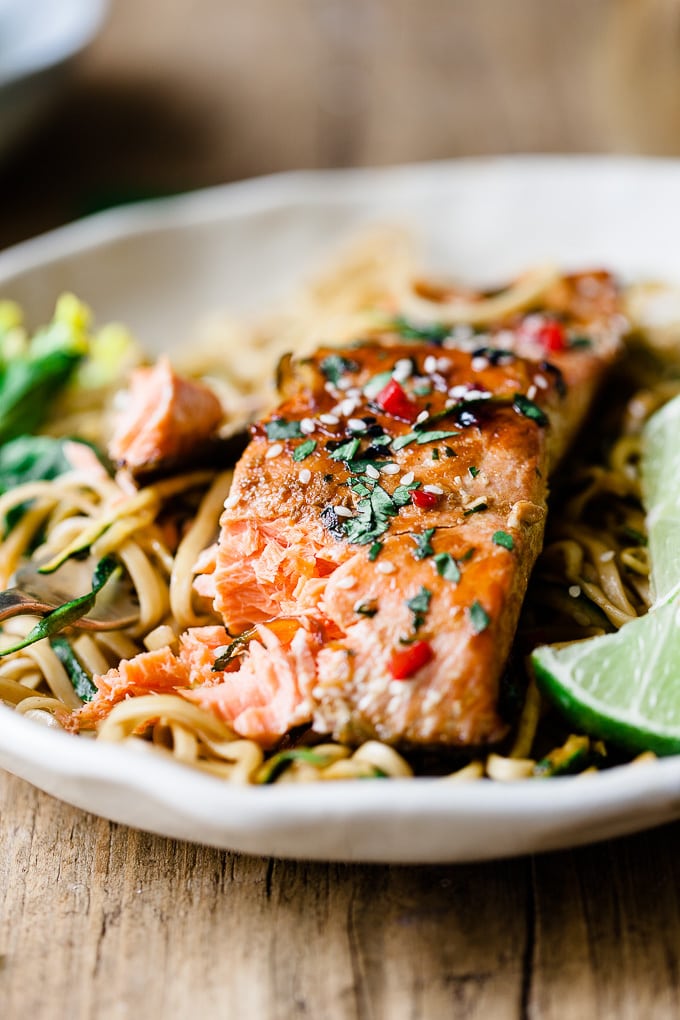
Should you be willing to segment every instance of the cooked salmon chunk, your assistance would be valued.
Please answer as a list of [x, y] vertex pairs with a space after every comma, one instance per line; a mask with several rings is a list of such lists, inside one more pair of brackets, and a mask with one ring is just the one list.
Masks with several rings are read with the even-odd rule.
[[137, 368], [132, 374], [128, 391], [124, 396], [124, 404], [118, 416], [109, 448], [109, 454], [113, 462], [134, 472], [153, 470], [160, 462], [177, 461], [188, 456], [213, 436], [224, 415], [221, 403], [209, 387], [197, 381], [184, 378], [178, 375], [167, 358], [163, 357], [152, 367]]

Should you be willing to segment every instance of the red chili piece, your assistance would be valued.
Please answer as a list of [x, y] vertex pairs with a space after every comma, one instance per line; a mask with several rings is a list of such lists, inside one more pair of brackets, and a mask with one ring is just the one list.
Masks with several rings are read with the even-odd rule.
[[410, 423], [415, 421], [419, 412], [417, 405], [410, 399], [400, 384], [392, 378], [375, 398], [377, 403], [384, 411], [392, 416]]
[[412, 499], [414, 504], [421, 509], [431, 509], [438, 503], [438, 496], [437, 494], [417, 489], [412, 492]]
[[566, 337], [564, 328], [559, 322], [552, 320], [546, 320], [538, 329], [536, 336], [539, 342], [546, 351], [555, 352], [561, 351], [566, 349]]
[[394, 651], [389, 664], [390, 672], [394, 680], [405, 680], [412, 677], [425, 665], [432, 660], [434, 654], [430, 645], [427, 641], [419, 640], [408, 646]]

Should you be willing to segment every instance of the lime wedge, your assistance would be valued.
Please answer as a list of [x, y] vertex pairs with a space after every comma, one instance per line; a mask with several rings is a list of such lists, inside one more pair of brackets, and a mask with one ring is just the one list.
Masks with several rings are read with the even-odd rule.
[[532, 663], [539, 686], [563, 711], [570, 722], [585, 732], [634, 750], [651, 750], [660, 755], [680, 753], [680, 603], [669, 603], [624, 626], [616, 633], [561, 646], [543, 646], [532, 654]]
[[651, 418], [644, 429], [641, 467], [643, 494], [647, 511], [652, 589], [656, 601], [650, 613], [626, 624], [616, 633], [560, 646], [544, 646], [535, 650], [531, 659], [540, 689], [559, 705], [572, 724], [585, 732], [634, 750], [651, 750], [661, 755], [680, 753], [680, 599], [674, 600], [680, 589], [680, 397], [669, 402]]
[[651, 572], [652, 591], [656, 605], [669, 600], [680, 591], [680, 397], [675, 397], [650, 418], [643, 431], [641, 470], [643, 498], [646, 509]]

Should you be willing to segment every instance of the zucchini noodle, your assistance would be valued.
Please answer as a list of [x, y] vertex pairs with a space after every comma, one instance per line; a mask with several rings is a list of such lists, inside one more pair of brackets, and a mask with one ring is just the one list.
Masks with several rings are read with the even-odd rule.
[[[128, 572], [139, 606], [139, 620], [127, 629], [77, 634], [70, 640], [75, 657], [88, 674], [99, 676], [142, 651], [176, 647], [184, 630], [222, 623], [193, 586], [198, 556], [216, 540], [218, 519], [231, 485], [231, 470], [190, 471], [135, 489], [123, 474], [112, 479], [103, 471], [74, 469], [48, 482], [28, 482], [0, 496], [0, 519], [28, 503], [23, 515], [0, 542], [0, 585], [6, 588], [24, 559], [50, 560], [53, 566], [83, 548], [99, 559], [115, 553]], [[520, 665], [513, 678], [522, 704], [512, 736], [492, 753], [443, 756], [434, 768], [375, 739], [354, 748], [302, 734], [265, 753], [255, 741], [242, 739], [214, 714], [173, 693], [141, 694], [117, 702], [95, 732], [98, 740], [150, 749], [230, 783], [310, 782], [379, 777], [408, 778], [424, 770], [449, 782], [511, 781], [541, 774], [542, 762], [570, 760], [581, 754], [603, 761], [605, 750], [596, 742], [564, 730]], [[641, 425], [677, 385], [662, 377], [629, 399], [606, 456], [582, 454], [565, 468], [553, 501], [544, 548], [534, 572], [518, 632], [518, 661], [536, 640], [572, 640], [610, 631], [647, 612], [650, 605], [649, 570], [638, 470]], [[273, 366], [283, 351], [307, 352], [323, 341], [340, 343], [369, 330], [400, 308], [420, 320], [476, 328], [532, 307], [559, 278], [551, 267], [534, 270], [507, 290], [478, 300], [444, 293], [434, 300], [412, 285], [413, 253], [403, 233], [385, 230], [370, 237], [281, 311], [249, 323], [220, 320], [204, 323], [184, 367], [210, 381], [232, 409], [231, 423], [248, 419], [271, 404]], [[0, 660], [0, 699], [24, 715], [68, 727], [69, 714], [81, 705], [68, 672], [46, 638]], [[44, 428], [47, 434], [71, 433], [102, 442], [106, 415], [75, 395]], [[0, 646], [11, 647], [36, 621], [23, 617], [3, 624]], [[95, 398], [105, 408], [113, 394], [102, 389]], [[667, 328], [663, 333], [663, 356], [672, 348]], [[635, 291], [630, 304], [637, 309], [644, 296]]]

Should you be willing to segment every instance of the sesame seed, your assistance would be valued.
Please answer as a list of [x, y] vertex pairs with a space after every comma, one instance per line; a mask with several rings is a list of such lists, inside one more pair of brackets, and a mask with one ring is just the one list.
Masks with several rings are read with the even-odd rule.
[[426, 410], [422, 410], [418, 415], [416, 419], [416, 423], [421, 423], [427, 420], [429, 416], [429, 412]]
[[544, 390], [549, 388], [548, 380], [541, 374], [534, 376], [534, 382], [539, 388]]
[[358, 401], [353, 398], [346, 397], [345, 399], [340, 402], [335, 410], [341, 417], [349, 417], [354, 413], [358, 405]]
[[473, 371], [481, 371], [489, 367], [489, 363], [486, 357], [474, 357], [471, 361], [471, 367]]
[[430, 355], [425, 358], [424, 365], [424, 369], [426, 374], [430, 375], [437, 371], [437, 359], [434, 355]]
[[312, 434], [316, 429], [316, 424], [314, 420], [309, 418], [303, 418], [300, 423], [300, 429], [303, 434]]
[[457, 487], [460, 487], [462, 484], [462, 478], [459, 474], [454, 477], [454, 482]]
[[405, 485], [410, 485], [414, 480], [414, 472], [408, 472], [402, 476], [400, 480], [400, 484]]
[[578, 598], [581, 593], [581, 589], [579, 585], [573, 585], [568, 588], [568, 594], [573, 598]]
[[411, 376], [413, 369], [410, 359], [401, 359], [396, 362], [392, 375], [395, 380], [401, 382], [406, 381]]
[[537, 388], [535, 385], [531, 385], [527, 391], [527, 395], [528, 399], [533, 400], [536, 396], [537, 392]]
[[225, 501], [224, 506], [225, 509], [229, 509], [233, 508], [238, 504], [239, 500], [239, 494], [233, 494], [228, 497]]
[[337, 583], [337, 588], [342, 589], [351, 589], [356, 585], [357, 581], [355, 577], [351, 575], [347, 575], [346, 577], [340, 579]]
[[465, 384], [459, 384], [454, 386], [448, 390], [448, 394], [451, 398], [456, 399], [463, 397], [467, 393], [468, 389]]
[[325, 413], [320, 415], [319, 416], [319, 420], [324, 424], [330, 426], [337, 425], [339, 422], [339, 418], [333, 414]]
[[379, 560], [375, 567], [377, 571], [383, 574], [390, 574], [395, 572], [396, 568], [394, 564], [390, 561], [384, 560]]
[[347, 378], [340, 378], [335, 385], [337, 389], [344, 392], [350, 389], [351, 385], [351, 380]]
[[336, 388], [332, 382], [328, 381], [324, 385], [324, 390], [331, 395], [334, 395]]
[[606, 550], [605, 552], [601, 553], [599, 558], [601, 562], [605, 563], [610, 562], [614, 559], [615, 555], [614, 550]]
[[352, 517], [353, 515], [352, 510], [342, 505], [337, 505], [332, 508], [337, 517]]
[[299, 478], [299, 482], [304, 485], [308, 484], [311, 479], [311, 472], [309, 468], [304, 468], [300, 471]]
[[437, 495], [442, 495], [444, 491], [440, 486], [431, 484], [423, 486], [423, 491], [426, 492]]
[[370, 464], [365, 467], [365, 474], [370, 478], [377, 480], [380, 476], [380, 471], [372, 465]]
[[446, 372], [451, 366], [451, 360], [446, 357], [439, 357], [436, 363], [437, 371], [442, 372]]
[[488, 399], [491, 397], [491, 393], [489, 391], [476, 389], [472, 389], [467, 391], [466, 395], [466, 399], [471, 401], [473, 400]]
[[392, 463], [388, 463], [380, 468], [381, 473], [387, 475], [394, 475], [398, 473], [400, 469], [398, 465]]
[[346, 392], [346, 396], [356, 399], [360, 399], [362, 395], [362, 390], [358, 387], [350, 387]]
[[283, 451], [283, 445], [279, 443], [275, 443], [268, 449], [265, 455], [266, 459], [272, 459], [278, 457]]
[[363, 420], [356, 418], [350, 418], [347, 423], [350, 430], [354, 432], [365, 432], [367, 427]]

